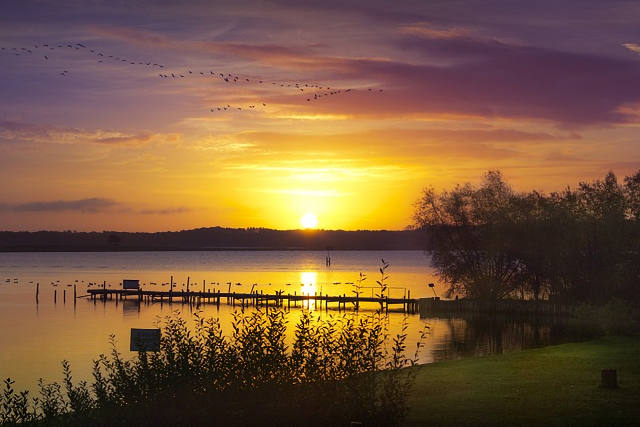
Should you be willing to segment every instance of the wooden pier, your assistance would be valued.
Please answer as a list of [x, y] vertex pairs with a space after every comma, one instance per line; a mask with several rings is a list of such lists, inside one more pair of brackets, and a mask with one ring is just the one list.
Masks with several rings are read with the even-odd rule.
[[417, 299], [405, 298], [373, 297], [338, 295], [308, 294], [286, 293], [279, 291], [273, 294], [265, 294], [261, 292], [244, 293], [213, 291], [166, 291], [134, 289], [108, 289], [104, 286], [100, 289], [87, 289], [88, 297], [95, 301], [120, 300], [131, 298], [136, 298], [141, 302], [148, 302], [171, 303], [178, 302], [191, 305], [212, 304], [218, 307], [222, 304], [243, 307], [265, 307], [268, 311], [270, 307], [285, 307], [289, 309], [293, 307], [310, 307], [312, 302], [317, 310], [325, 309], [326, 311], [330, 309], [345, 310], [350, 309], [359, 310], [362, 303], [372, 303], [379, 306], [382, 311], [396, 310], [408, 313], [415, 313], [417, 309]]

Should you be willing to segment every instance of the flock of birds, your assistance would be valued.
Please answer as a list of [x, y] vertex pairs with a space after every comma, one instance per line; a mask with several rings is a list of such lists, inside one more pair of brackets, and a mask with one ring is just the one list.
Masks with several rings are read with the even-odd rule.
[[[308, 102], [313, 102], [327, 97], [342, 96], [355, 92], [355, 88], [341, 89], [315, 83], [290, 82], [284, 83], [231, 73], [211, 70], [199, 70], [189, 69], [182, 71], [170, 70], [165, 64], [137, 59], [126, 58], [121, 55], [111, 54], [98, 49], [92, 48], [85, 43], [47, 43], [35, 44], [31, 47], [0, 47], [0, 53], [6, 53], [16, 56], [25, 56], [40, 55], [46, 63], [52, 59], [53, 51], [75, 52], [90, 56], [99, 63], [111, 63], [152, 69], [157, 70], [157, 75], [163, 79], [186, 79], [196, 77], [200, 78], [215, 79], [230, 85], [249, 84], [294, 90]], [[236, 105], [226, 104], [216, 105], [209, 108], [211, 113], [248, 110], [253, 110], [267, 107], [267, 102], [256, 102], [246, 105]], [[381, 94], [385, 90], [377, 88], [357, 89], [372, 94]], [[64, 69], [57, 73], [64, 77], [69, 76], [69, 70]]]

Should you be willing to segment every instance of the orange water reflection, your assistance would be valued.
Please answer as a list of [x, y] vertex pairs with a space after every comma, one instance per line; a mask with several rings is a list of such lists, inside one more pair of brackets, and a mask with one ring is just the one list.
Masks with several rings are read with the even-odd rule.
[[[325, 253], [299, 253], [293, 251], [276, 254], [215, 254], [203, 253], [125, 254], [0, 254], [0, 378], [10, 377], [16, 380], [16, 388], [35, 388], [39, 376], [49, 380], [61, 380], [61, 362], [64, 358], [71, 362], [75, 380], [91, 379], [91, 361], [101, 353], [109, 352], [108, 338], [111, 333], [117, 335], [117, 348], [129, 357], [128, 347], [130, 328], [151, 328], [159, 317], [175, 312], [191, 321], [198, 308], [177, 302], [171, 305], [158, 302], [138, 304], [136, 300], [95, 302], [83, 297], [73, 303], [73, 284], [81, 297], [89, 288], [105, 282], [113, 289], [125, 278], [140, 279], [144, 289], [167, 290], [172, 276], [179, 290], [189, 280], [191, 290], [227, 290], [230, 282], [232, 291], [249, 293], [251, 289], [271, 293], [276, 292], [333, 295], [350, 293], [361, 271], [375, 275], [375, 258], [397, 259], [405, 263], [390, 271], [392, 285], [407, 286], [415, 296], [429, 296], [424, 283], [435, 280], [432, 271], [420, 265], [422, 254], [400, 253], [383, 254], [365, 253], [364, 259], [374, 258], [370, 265], [357, 264], [356, 254], [334, 254], [333, 268], [324, 268]], [[467, 349], [477, 352], [476, 347], [484, 345], [487, 328], [470, 325], [466, 319], [422, 319], [417, 315], [409, 315], [408, 348], [413, 349], [419, 332], [427, 322], [432, 328], [419, 361], [428, 362], [444, 357], [456, 357]], [[549, 331], [538, 329], [520, 334], [518, 327], [504, 330], [489, 326], [489, 342], [496, 344], [496, 348], [507, 348], [521, 336], [546, 337]], [[229, 333], [234, 308], [223, 303], [219, 308], [212, 304], [203, 304], [199, 309], [204, 317], [219, 317], [225, 333]], [[399, 332], [405, 315], [401, 313], [389, 313], [390, 334]], [[299, 305], [287, 315], [292, 330], [302, 312]], [[340, 316], [335, 306], [328, 310], [314, 310], [316, 316]], [[40, 282], [39, 304], [35, 304], [35, 285]], [[254, 260], [261, 257], [268, 257], [261, 264]], [[62, 297], [66, 289], [66, 304]], [[54, 290], [58, 295], [54, 305]], [[365, 314], [370, 307], [362, 307]], [[310, 310], [316, 309], [312, 301]]]

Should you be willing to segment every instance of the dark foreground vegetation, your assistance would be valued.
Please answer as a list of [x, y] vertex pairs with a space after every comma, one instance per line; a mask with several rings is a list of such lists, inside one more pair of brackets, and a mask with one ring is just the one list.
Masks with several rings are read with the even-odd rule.
[[537, 192], [517, 193], [504, 180], [500, 172], [488, 172], [480, 185], [459, 185], [449, 191], [437, 193], [432, 189], [426, 189], [417, 205], [415, 216], [416, 227], [429, 231], [429, 248], [433, 264], [443, 281], [449, 285], [448, 295], [487, 300], [511, 298], [544, 299], [563, 304], [588, 304], [596, 307], [614, 299], [631, 310], [640, 303], [640, 171], [620, 183], [612, 172], [603, 179], [580, 183], [577, 188], [549, 194]]
[[423, 248], [422, 233], [410, 230], [403, 231], [369, 230], [352, 231], [334, 230], [277, 230], [261, 228], [232, 228], [212, 227], [172, 232], [140, 233], [108, 231], [100, 232], [49, 231], [27, 232], [16, 232], [0, 231], [0, 251], [143, 251], [192, 250], [289, 250], [293, 249], [306, 250], [406, 250]]
[[[415, 385], [408, 402], [410, 409], [406, 422], [410, 426], [604, 426], [637, 426], [640, 416], [640, 339], [629, 337], [606, 337], [592, 341], [565, 344], [493, 356], [443, 362], [418, 367]], [[617, 389], [600, 388], [600, 369], [616, 369], [619, 385]]]
[[401, 368], [415, 364], [424, 332], [412, 357], [406, 357], [405, 332], [393, 337], [389, 336], [386, 317], [379, 313], [318, 320], [306, 312], [296, 325], [293, 342], [286, 343], [287, 317], [285, 312], [273, 310], [268, 313], [259, 311], [235, 314], [232, 335], [224, 336], [218, 319], [195, 319], [195, 328], [190, 329], [183, 318], [173, 316], [163, 320], [160, 352], [139, 352], [137, 358], [128, 360], [114, 348], [110, 355], [101, 355], [94, 361], [93, 382], [73, 383], [69, 363], [63, 362], [64, 384], [41, 382], [38, 396], [13, 391], [11, 380], [6, 380], [0, 398], [0, 424], [55, 425], [139, 426], [182, 425], [196, 426], [309, 425], [328, 426], [348, 424], [357, 420], [368, 426], [402, 424], [407, 410], [407, 399], [416, 371]]

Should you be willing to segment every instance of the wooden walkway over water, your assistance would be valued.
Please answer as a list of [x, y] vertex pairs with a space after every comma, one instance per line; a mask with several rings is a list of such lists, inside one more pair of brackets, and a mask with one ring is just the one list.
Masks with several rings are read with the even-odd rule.
[[350, 308], [358, 311], [362, 303], [372, 303], [378, 305], [383, 311], [396, 310], [408, 313], [415, 313], [417, 308], [417, 300], [410, 298], [410, 292], [407, 298], [374, 297], [338, 295], [308, 294], [286, 293], [277, 290], [274, 294], [266, 294], [262, 292], [244, 293], [213, 291], [168, 291], [133, 289], [108, 289], [104, 287], [100, 289], [87, 289], [88, 297], [95, 301], [120, 300], [137, 297], [138, 301], [168, 303], [178, 302], [195, 305], [208, 304], [214, 304], [219, 307], [221, 303], [233, 306], [246, 307], [264, 307], [268, 310], [270, 306], [291, 308], [291, 306], [310, 307], [312, 302], [316, 309], [330, 309], [346, 310]]

